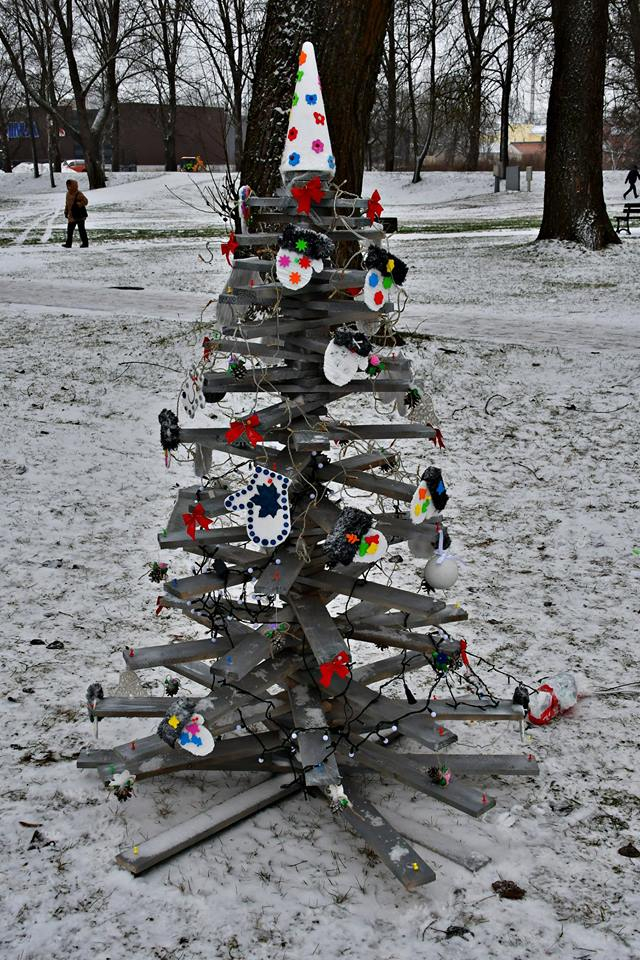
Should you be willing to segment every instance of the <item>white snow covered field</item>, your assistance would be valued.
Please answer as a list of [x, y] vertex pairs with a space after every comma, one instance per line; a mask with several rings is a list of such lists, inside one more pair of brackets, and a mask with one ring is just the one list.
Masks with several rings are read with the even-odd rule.
[[[2, 383], [2, 769], [0, 957], [10, 960], [267, 960], [416, 960], [542, 960], [636, 960], [640, 954], [640, 861], [617, 853], [630, 840], [640, 847], [638, 721], [640, 345], [640, 236], [599, 254], [562, 244], [532, 244], [542, 207], [542, 174], [535, 174], [533, 193], [493, 195], [489, 174], [430, 174], [415, 188], [404, 174], [366, 174], [364, 193], [378, 187], [386, 214], [399, 216], [402, 231], [390, 245], [409, 264], [408, 305], [398, 327], [407, 333], [406, 352], [433, 394], [447, 449], [403, 443], [403, 468], [413, 477], [431, 461], [442, 467], [451, 498], [446, 511], [455, 554], [465, 560], [460, 579], [446, 599], [463, 603], [471, 619], [450, 630], [491, 663], [531, 683], [565, 668], [577, 672], [583, 696], [572, 711], [546, 728], [529, 728], [522, 746], [515, 726], [454, 722], [460, 752], [529, 752], [542, 762], [539, 779], [492, 778], [483, 785], [498, 802], [480, 821], [470, 819], [390, 780], [373, 779], [368, 793], [381, 810], [435, 869], [439, 879], [411, 895], [316, 801], [294, 796], [139, 878], [114, 865], [115, 853], [257, 782], [255, 774], [198, 773], [142, 782], [126, 805], [109, 796], [93, 772], [75, 769], [77, 752], [93, 740], [84, 700], [87, 683], [101, 679], [106, 691], [117, 685], [124, 647], [197, 637], [203, 632], [176, 613], [154, 616], [157, 587], [148, 581], [146, 563], [166, 559], [177, 576], [188, 570], [185, 561], [158, 551], [156, 533], [165, 526], [177, 486], [194, 482], [188, 465], [165, 469], [156, 415], [175, 400], [182, 373], [199, 349], [228, 269], [219, 249], [223, 227], [201, 203], [192, 179], [182, 174], [121, 174], [103, 191], [89, 193], [89, 249], [61, 250], [63, 191], [18, 173], [0, 177], [0, 360]], [[430, 826], [493, 858], [476, 873], [436, 856], [420, 844]], [[157, 721], [103, 720], [98, 744], [107, 745], [150, 733]], [[421, 564], [406, 554], [393, 575], [396, 585], [418, 588]], [[497, 879], [515, 880], [527, 893], [521, 901], [499, 900], [490, 886]], [[605, 174], [610, 212], [621, 210], [623, 174]], [[380, 418], [365, 395], [342, 411], [352, 419]], [[486, 674], [496, 692], [509, 697], [513, 688], [500, 674]], [[141, 676], [158, 695], [166, 670]], [[468, 928], [466, 939], [444, 936], [450, 924]], [[381, 655], [356, 644], [356, 660]], [[416, 673], [410, 683], [417, 695], [428, 688]]]

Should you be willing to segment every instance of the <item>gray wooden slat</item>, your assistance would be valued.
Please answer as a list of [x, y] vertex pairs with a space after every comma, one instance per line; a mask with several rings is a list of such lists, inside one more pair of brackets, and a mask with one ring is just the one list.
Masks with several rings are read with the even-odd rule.
[[[173, 664], [208, 659], [218, 656], [220, 646], [208, 638], [199, 640], [137, 648], [129, 648], [123, 651], [123, 655], [127, 668], [133, 670], [144, 669], [157, 666], [169, 666]], [[133, 649], [133, 656], [130, 655]]]
[[346, 782], [346, 789], [351, 805], [340, 809], [341, 817], [365, 842], [380, 858], [407, 890], [412, 891], [425, 884], [436, 880], [436, 874], [411, 846], [391, 825], [373, 804], [363, 796], [353, 780], [349, 778]]
[[271, 643], [263, 634], [256, 631], [249, 631], [244, 639], [225, 652], [223, 656], [213, 662], [211, 666], [213, 671], [217, 674], [231, 679], [238, 680], [242, 678], [270, 655]]
[[211, 686], [212, 676], [209, 667], [199, 663], [183, 664], [174, 663], [171, 667], [172, 672], [189, 680], [200, 684], [208, 688]]
[[163, 862], [180, 852], [220, 832], [233, 824], [298, 791], [301, 786], [289, 776], [281, 774], [246, 790], [237, 796], [218, 804], [190, 819], [184, 820], [154, 838], [136, 844], [136, 853], [131, 846], [122, 850], [115, 859], [117, 863], [135, 875], [139, 875], [159, 863]]
[[[388, 477], [364, 473], [360, 471], [354, 470], [348, 472], [342, 483], [346, 486], [385, 496], [397, 500], [410, 502], [415, 492], [416, 488]], [[407, 522], [414, 531], [419, 528], [408, 520]]]
[[431, 664], [431, 657], [422, 653], [411, 653], [407, 655], [400, 654], [368, 663], [355, 668], [352, 672], [353, 679], [366, 685], [396, 676], [404, 669], [406, 673]]
[[[236, 239], [240, 247], [259, 246], [276, 246], [280, 235], [279, 233], [252, 233], [248, 234], [237, 234]], [[335, 241], [345, 241], [349, 242], [353, 241], [353, 233], [349, 230], [343, 229], [329, 230], [326, 234], [331, 239]], [[358, 230], [359, 237], [366, 240], [379, 240], [383, 238], [385, 234], [380, 230], [370, 229]]]
[[175, 532], [169, 531], [165, 534], [158, 534], [158, 542], [161, 549], [177, 549], [192, 545], [205, 548], [231, 543], [241, 542], [248, 539], [246, 532], [246, 527], [242, 525], [221, 527], [214, 529], [196, 531], [196, 539], [192, 540], [185, 532], [184, 523], [182, 529]]
[[84, 747], [81, 750], [76, 761], [76, 767], [83, 769], [91, 769], [101, 767], [112, 763], [117, 759], [112, 749], [97, 749]]
[[[393, 754], [386, 749], [367, 742], [360, 745], [356, 755], [358, 764], [378, 772], [385, 776], [392, 776], [411, 787], [427, 795], [474, 817], [482, 816], [495, 805], [495, 800], [483, 792], [459, 783], [454, 779], [445, 787], [434, 784], [424, 772], [412, 762], [406, 760], [401, 755]], [[348, 757], [341, 759], [341, 764], [346, 764], [347, 768], [351, 762]]]
[[[284, 548], [275, 552], [274, 560], [267, 565], [254, 585], [254, 592], [256, 596], [265, 596], [276, 595], [287, 596], [304, 565], [304, 560], [296, 555], [295, 551], [290, 548]], [[281, 562], [276, 563], [276, 559]]]
[[464, 842], [456, 836], [451, 837], [423, 823], [417, 823], [414, 819], [403, 816], [395, 811], [384, 813], [391, 825], [397, 829], [409, 840], [448, 860], [464, 867], [471, 872], [476, 872], [491, 862], [491, 857], [479, 851], [469, 847], [465, 838]]
[[323, 786], [340, 783], [340, 776], [325, 716], [315, 689], [300, 685], [296, 685], [288, 690], [293, 721], [296, 731], [297, 760], [304, 769], [306, 786]]
[[184, 578], [168, 580], [165, 583], [165, 591], [180, 599], [187, 600], [195, 598], [211, 592], [221, 590], [227, 587], [235, 586], [246, 582], [247, 578], [244, 572], [236, 572], [230, 569], [226, 579], [212, 573], [200, 574]]
[[312, 450], [317, 449], [318, 443], [327, 440], [335, 441], [366, 439], [374, 440], [420, 438], [431, 439], [435, 434], [434, 429], [418, 424], [388, 424], [355, 425], [349, 428], [328, 427], [321, 432], [316, 430], [304, 429], [294, 430], [292, 434], [292, 441], [296, 450]]
[[95, 716], [102, 717], [163, 717], [175, 701], [175, 698], [157, 697], [105, 697], [97, 702], [93, 710]]
[[348, 650], [343, 638], [322, 600], [319, 596], [312, 593], [299, 594], [291, 593], [288, 598], [290, 604], [301, 627], [318, 664], [330, 661], [337, 655]]
[[[351, 634], [351, 639], [374, 644], [381, 647], [393, 647], [430, 654], [437, 648], [433, 639], [428, 635], [417, 634], [410, 631], [399, 629], [387, 629], [380, 627], [357, 627]], [[459, 654], [460, 648], [460, 642], [452, 638], [447, 640], [439, 640], [438, 649], [449, 655]], [[395, 659], [400, 663], [402, 659], [402, 654]]]
[[393, 607], [403, 610], [430, 614], [434, 611], [442, 609], [445, 605], [442, 601], [432, 599], [426, 596], [386, 586], [373, 581], [361, 581], [343, 574], [326, 571], [310, 577], [300, 576], [298, 582], [316, 589], [326, 590], [357, 599], [367, 600], [376, 605], [388, 609]]
[[261, 735], [259, 742], [255, 737], [248, 735], [228, 738], [217, 742], [213, 751], [205, 757], [197, 757], [177, 746], [173, 749], [163, 741], [145, 756], [140, 749], [130, 752], [129, 762], [125, 765], [122, 755], [118, 757], [119, 767], [135, 774], [137, 781], [168, 773], [194, 769], [242, 769], [242, 764], [255, 762], [256, 769], [263, 765], [257, 763], [257, 758], [265, 751], [277, 750], [280, 745], [280, 736], [274, 732]]
[[539, 775], [539, 765], [532, 755], [527, 756], [506, 754], [497, 755], [451, 754], [431, 754], [409, 753], [401, 755], [408, 757], [417, 765], [427, 769], [432, 766], [440, 764], [446, 765], [455, 775], [462, 776], [529, 776], [533, 777]]

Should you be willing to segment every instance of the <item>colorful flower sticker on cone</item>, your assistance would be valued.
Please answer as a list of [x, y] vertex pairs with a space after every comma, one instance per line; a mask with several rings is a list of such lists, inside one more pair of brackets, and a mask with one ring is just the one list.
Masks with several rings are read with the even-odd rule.
[[326, 181], [334, 176], [335, 166], [313, 44], [305, 41], [300, 54], [294, 96], [290, 112], [285, 145], [280, 169], [285, 182], [308, 172], [321, 175]]

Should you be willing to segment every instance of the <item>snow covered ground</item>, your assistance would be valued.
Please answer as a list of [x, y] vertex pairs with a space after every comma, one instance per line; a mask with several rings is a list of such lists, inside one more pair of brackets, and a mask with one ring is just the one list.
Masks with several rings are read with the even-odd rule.
[[[516, 730], [489, 724], [455, 724], [460, 751], [531, 752], [543, 762], [538, 780], [495, 779], [485, 785], [498, 804], [480, 821], [470, 820], [390, 781], [372, 781], [371, 798], [437, 871], [438, 881], [409, 896], [317, 802], [294, 797], [136, 880], [113, 864], [114, 852], [241, 790], [258, 778], [248, 775], [197, 774], [141, 783], [125, 806], [108, 797], [93, 774], [75, 770], [75, 756], [91, 739], [83, 692], [93, 679], [115, 688], [124, 647], [200, 635], [177, 614], [153, 615], [156, 588], [146, 579], [146, 562], [160, 558], [155, 535], [165, 524], [177, 485], [193, 482], [187, 466], [166, 471], [157, 438], [157, 413], [175, 397], [180, 376], [207, 331], [207, 306], [228, 275], [217, 237], [223, 226], [174, 196], [198, 205], [198, 193], [185, 175], [122, 175], [105, 190], [90, 194], [89, 250], [59, 248], [62, 193], [18, 175], [0, 177], [0, 310], [1, 420], [5, 440], [2, 599], [4, 610], [2, 863], [4, 904], [0, 956], [18, 960], [155, 958], [159, 960], [345, 958], [633, 960], [640, 954], [638, 861], [619, 856], [618, 847], [639, 837], [637, 690], [638, 543], [640, 373], [637, 238], [599, 254], [559, 244], [532, 245], [535, 230], [512, 222], [540, 216], [543, 178], [537, 174], [532, 195], [492, 195], [489, 175], [429, 174], [418, 188], [407, 185], [406, 175], [367, 175], [365, 189], [378, 187], [387, 212], [413, 227], [391, 244], [412, 265], [406, 287], [412, 298], [399, 328], [412, 332], [406, 350], [433, 391], [447, 447], [441, 454], [404, 444], [404, 464], [409, 473], [437, 459], [452, 496], [447, 512], [455, 550], [467, 563], [450, 599], [462, 601], [471, 619], [452, 633], [466, 638], [471, 649], [530, 682], [566, 667], [579, 673], [585, 696], [571, 713], [548, 728], [531, 729], [522, 748]], [[494, 858], [475, 875], [422, 849], [419, 836], [431, 824]], [[495, 879], [513, 879], [528, 891], [520, 902], [498, 901], [490, 886]], [[99, 741], [106, 745], [130, 738], [132, 724], [105, 719]], [[415, 588], [421, 565], [407, 557], [395, 582]], [[605, 175], [610, 210], [621, 207], [621, 174]], [[371, 419], [371, 402], [362, 398], [343, 415]], [[469, 928], [468, 940], [444, 938], [450, 923]], [[151, 693], [160, 693], [163, 671], [149, 677]], [[507, 694], [506, 680], [492, 674], [496, 691]], [[137, 737], [154, 727], [136, 723]], [[204, 244], [213, 237], [211, 264]], [[493, 229], [474, 231], [480, 219]]]

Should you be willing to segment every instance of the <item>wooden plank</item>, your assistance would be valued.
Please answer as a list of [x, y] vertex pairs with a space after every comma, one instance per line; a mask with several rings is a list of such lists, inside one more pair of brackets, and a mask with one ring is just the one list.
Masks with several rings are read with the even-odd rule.
[[349, 652], [346, 644], [320, 596], [314, 593], [297, 594], [292, 592], [287, 598], [297, 620], [301, 627], [318, 664], [322, 664], [331, 660], [340, 653]]
[[425, 824], [416, 822], [413, 818], [403, 816], [395, 811], [384, 813], [392, 826], [403, 834], [407, 839], [428, 850], [465, 868], [471, 872], [476, 872], [491, 862], [491, 857], [477, 850], [473, 849], [456, 837], [452, 838], [441, 832]]
[[326, 723], [326, 718], [315, 689], [307, 686], [296, 685], [288, 691], [296, 737], [297, 759], [303, 769], [307, 787], [339, 784], [341, 778], [337, 765], [334, 749]]
[[295, 582], [305, 563], [304, 559], [298, 557], [292, 548], [283, 548], [275, 552], [274, 560], [267, 565], [254, 585], [254, 592], [256, 596], [268, 596], [275, 595], [286, 596]]
[[363, 795], [353, 780], [349, 778], [346, 783], [346, 791], [351, 805], [339, 809], [341, 817], [365, 842], [366, 846], [372, 849], [407, 890], [412, 891], [436, 879], [435, 873], [410, 845]]
[[431, 439], [435, 434], [434, 429], [418, 424], [389, 424], [354, 425], [348, 428], [329, 427], [321, 432], [317, 430], [301, 429], [292, 432], [292, 442], [296, 450], [313, 450], [318, 448], [318, 443], [324, 441], [339, 441], [365, 439], [374, 440], [420, 438]]
[[[371, 662], [355, 668], [352, 672], [353, 679], [364, 685], [375, 683], [399, 675], [403, 669], [408, 672], [422, 668], [431, 664], [430, 652], [426, 655], [422, 653], [401, 654]], [[351, 639], [358, 639], [354, 635]]]
[[223, 578], [213, 573], [199, 574], [184, 578], [168, 580], [165, 583], [165, 591], [182, 600], [189, 600], [203, 595], [247, 582], [248, 575], [243, 571], [229, 570], [227, 576]]
[[[388, 497], [395, 500], [410, 502], [415, 492], [416, 488], [388, 477], [369, 474], [359, 471], [349, 471], [341, 482], [348, 487], [352, 487], [376, 494]], [[413, 530], [418, 531], [419, 527], [409, 520], [405, 521]]]
[[[240, 247], [260, 247], [269, 246], [273, 247], [277, 246], [280, 234], [279, 232], [273, 233], [263, 233], [236, 234], [236, 240]], [[326, 235], [331, 239], [338, 242], [343, 241], [352, 242], [354, 238], [352, 231], [344, 229], [327, 230]], [[358, 236], [360, 239], [373, 241], [383, 239], [384, 235], [383, 230], [370, 229], [358, 230]]]
[[208, 769], [244, 769], [249, 761], [249, 769], [259, 769], [262, 765], [256, 761], [263, 751], [279, 750], [281, 739], [278, 733], [267, 733], [260, 736], [260, 741], [250, 735], [231, 737], [217, 742], [212, 753], [204, 757], [195, 757], [179, 747], [172, 748], [163, 741], [146, 755], [139, 749], [132, 753], [128, 763], [124, 763], [122, 757], [118, 757], [118, 766], [135, 774], [137, 781], [168, 773], [177, 772], [181, 770]]
[[98, 701], [93, 709], [94, 715], [98, 717], [163, 717], [175, 701], [175, 698], [159, 697], [106, 697]]
[[145, 669], [157, 666], [169, 666], [173, 664], [193, 661], [206, 660], [219, 655], [220, 647], [208, 637], [200, 640], [190, 641], [146, 647], [128, 648], [122, 652], [127, 668], [133, 670]]
[[133, 847], [122, 849], [115, 861], [134, 875], [138, 875], [184, 850], [220, 832], [233, 824], [298, 791], [301, 785], [288, 775], [272, 777], [232, 798], [215, 805], [198, 815], [175, 825], [154, 838], [143, 841]]
[[373, 469], [377, 467], [391, 465], [396, 461], [398, 455], [395, 451], [382, 449], [377, 452], [354, 455], [326, 465], [316, 476], [323, 482], [335, 481], [339, 482], [352, 471]]
[[532, 755], [525, 756], [508, 754], [494, 755], [450, 754], [430, 754], [410, 753], [401, 755], [408, 757], [417, 765], [427, 769], [432, 766], [442, 764], [448, 767], [452, 773], [458, 776], [529, 776], [533, 777], [539, 774], [539, 765]]
[[158, 534], [158, 542], [161, 549], [176, 549], [191, 545], [204, 548], [211, 548], [224, 544], [240, 542], [248, 539], [245, 525], [239, 525], [220, 527], [214, 529], [197, 531], [195, 540], [190, 539], [185, 532], [183, 524], [183, 529], [175, 532], [169, 531], [165, 534]]
[[358, 580], [343, 574], [326, 571], [317, 574], [312, 577], [300, 576], [298, 582], [316, 589], [326, 590], [353, 598], [365, 600], [385, 609], [394, 608], [405, 611], [430, 614], [434, 611], [442, 609], [445, 605], [442, 601], [436, 600], [426, 596], [386, 586], [373, 581], [367, 581]]
[[234, 680], [239, 680], [270, 656], [271, 646], [271, 641], [258, 631], [248, 631], [244, 639], [225, 652], [223, 656], [213, 662], [211, 668], [216, 675], [225, 677]]
[[[482, 816], [495, 805], [495, 801], [483, 792], [461, 784], [454, 779], [445, 787], [434, 784], [424, 772], [412, 762], [382, 747], [366, 742], [359, 745], [356, 756], [358, 765], [374, 770], [385, 776], [392, 776], [409, 786], [427, 795], [474, 817]], [[348, 767], [353, 762], [347, 756], [340, 761]], [[342, 757], [342, 748], [339, 749]]]
[[[449, 655], [458, 655], [460, 650], [460, 642], [452, 638], [448, 640], [442, 640], [438, 637], [438, 647], [431, 635], [417, 634], [409, 631], [396, 628], [392, 630], [374, 626], [374, 627], [358, 627], [351, 633], [351, 639], [374, 644], [380, 647], [394, 647], [406, 650], [414, 650], [429, 655], [437, 649]], [[394, 659], [401, 663], [404, 658], [400, 655]]]
[[85, 747], [81, 749], [76, 761], [76, 766], [81, 769], [91, 769], [100, 767], [111, 764], [117, 759], [112, 749], [97, 749]]

